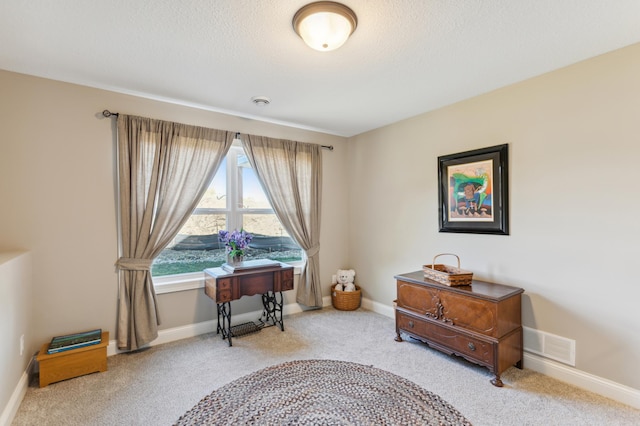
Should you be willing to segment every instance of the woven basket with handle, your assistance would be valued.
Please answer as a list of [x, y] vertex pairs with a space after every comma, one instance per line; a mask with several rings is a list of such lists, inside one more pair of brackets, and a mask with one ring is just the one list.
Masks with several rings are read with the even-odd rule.
[[361, 295], [361, 291], [360, 287], [356, 285], [356, 291], [346, 291], [336, 290], [334, 284], [331, 288], [331, 293], [332, 303], [335, 309], [348, 311], [357, 309], [360, 305]]
[[[473, 274], [472, 272], [460, 269], [460, 259], [457, 255], [450, 253], [444, 253], [434, 256], [432, 265], [423, 265], [424, 277], [448, 286], [458, 286], [471, 285]], [[456, 256], [458, 265], [457, 267], [441, 264], [436, 264], [435, 262], [437, 257], [447, 255]]]

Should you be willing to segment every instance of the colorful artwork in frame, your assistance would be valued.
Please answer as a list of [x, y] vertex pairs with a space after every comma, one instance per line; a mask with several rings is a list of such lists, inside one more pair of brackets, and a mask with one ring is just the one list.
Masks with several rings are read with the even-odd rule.
[[507, 166], [508, 144], [496, 146], [438, 157], [439, 185], [439, 210], [440, 232], [482, 233], [508, 235], [508, 170]]

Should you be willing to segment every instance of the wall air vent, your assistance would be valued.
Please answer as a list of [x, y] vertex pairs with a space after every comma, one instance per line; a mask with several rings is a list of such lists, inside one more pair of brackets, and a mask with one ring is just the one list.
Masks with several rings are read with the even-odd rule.
[[575, 340], [569, 339], [549, 333], [527, 327], [523, 327], [524, 350], [528, 352], [570, 365], [575, 367], [575, 357], [576, 353], [575, 346]]

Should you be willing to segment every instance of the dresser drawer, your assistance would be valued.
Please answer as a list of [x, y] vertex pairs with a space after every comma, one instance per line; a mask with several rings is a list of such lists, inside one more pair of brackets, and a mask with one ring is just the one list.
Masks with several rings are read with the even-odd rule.
[[284, 291], [293, 290], [294, 288], [294, 271], [292, 267], [291, 269], [283, 270], [282, 273], [281, 290]]
[[217, 292], [216, 303], [222, 303], [229, 302], [234, 299], [232, 299], [232, 294], [231, 289], [227, 289], [223, 290], [220, 290]]
[[493, 343], [484, 341], [474, 337], [468, 336], [457, 331], [432, 323], [424, 324], [430, 340], [446, 346], [456, 353], [472, 358], [477, 362], [487, 365], [492, 365], [494, 360], [495, 344]]
[[422, 320], [398, 311], [396, 311], [396, 324], [397, 328], [404, 330], [410, 333], [420, 336], [424, 336], [426, 332], [425, 322]]
[[218, 303], [222, 303], [227, 302], [233, 300], [232, 293], [232, 281], [230, 278], [216, 279], [212, 277], [207, 277], [205, 280], [205, 294], [210, 297]]
[[221, 278], [223, 279], [218, 279], [218, 281], [217, 286], [218, 290], [223, 290], [230, 289], [231, 287], [231, 279], [229, 278]]
[[449, 354], [454, 353], [466, 356], [467, 358], [471, 358], [477, 362], [488, 366], [493, 364], [496, 344], [466, 334], [458, 330], [442, 325], [435, 323], [431, 320], [418, 318], [400, 311], [396, 311], [396, 320], [397, 328], [406, 332], [422, 340], [423, 339], [431, 343], [435, 343], [437, 348]]

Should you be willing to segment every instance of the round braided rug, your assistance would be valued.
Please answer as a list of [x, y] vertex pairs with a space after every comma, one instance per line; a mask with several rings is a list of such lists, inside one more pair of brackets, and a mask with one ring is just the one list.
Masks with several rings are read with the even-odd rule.
[[425, 390], [408, 380], [380, 369], [355, 363], [330, 360], [303, 360], [289, 362], [269, 367], [243, 377], [223, 386], [204, 398], [177, 421], [176, 425], [382, 425], [471, 425], [468, 421], [454, 408], [437, 395]]

